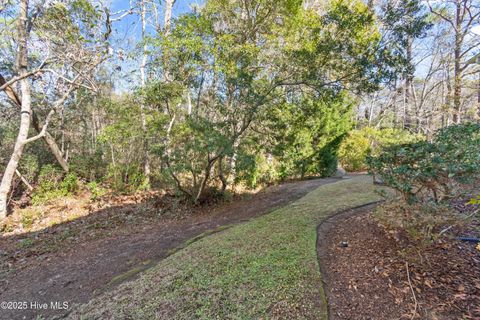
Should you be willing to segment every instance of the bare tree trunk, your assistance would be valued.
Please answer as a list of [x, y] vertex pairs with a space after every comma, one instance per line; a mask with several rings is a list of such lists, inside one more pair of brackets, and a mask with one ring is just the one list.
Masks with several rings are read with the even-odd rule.
[[230, 184], [234, 184], [236, 176], [236, 173], [237, 169], [236, 169], [238, 153], [238, 148], [240, 144], [240, 137], [234, 141], [233, 146], [233, 153], [231, 158], [230, 159], [230, 164], [229, 162], [230, 168], [230, 174], [228, 174]]
[[460, 1], [456, 1], [456, 13], [455, 17], [456, 21], [455, 40], [454, 57], [454, 94], [453, 101], [454, 105], [453, 122], [457, 124], [461, 122], [461, 99], [462, 83], [461, 56], [462, 37], [461, 32], [462, 23], [461, 14], [461, 5]]
[[[52, 153], [56, 159], [58, 163], [62, 168], [64, 172], [68, 172], [69, 170], [69, 166], [67, 161], [67, 157], [64, 158], [64, 154], [60, 149], [57, 144], [54, 138], [47, 132], [46, 132], [44, 137], [43, 137], [49, 148]], [[34, 128], [37, 133], [40, 133], [42, 129], [38, 122], [38, 119], [35, 113], [34, 114], [32, 110], [32, 123]]]
[[396, 129], [397, 129], [399, 120], [398, 119], [398, 115], [397, 96], [399, 94], [401, 94], [401, 87], [400, 89], [397, 83], [397, 80], [395, 80], [394, 89], [395, 87], [395, 94], [394, 99], [392, 102], [393, 121], [393, 124]]
[[[47, 144], [47, 145], [59, 164], [65, 172], [69, 172], [69, 167], [67, 162], [64, 158], [64, 153], [60, 149], [54, 138], [47, 132], [43, 138]], [[12, 100], [14, 104], [21, 108], [22, 104], [21, 100], [11, 86], [8, 86], [4, 89], [8, 97]], [[32, 120], [32, 124], [36, 132], [40, 133], [42, 129], [37, 116], [33, 109], [31, 113]], [[7, 82], [0, 73], [0, 86], [5, 84]]]
[[[25, 77], [20, 80], [22, 100], [20, 119], [20, 126], [17, 138], [12, 155], [8, 163], [0, 184], [0, 219], [6, 218], [7, 210], [8, 194], [10, 191], [13, 179], [16, 171], [28, 137], [31, 119], [31, 102], [30, 85], [27, 78]], [[21, 0], [18, 22], [18, 38], [17, 67], [19, 76], [26, 76], [27, 72], [27, 18], [29, 2], [28, 0]]]
[[[410, 70], [409, 70], [406, 75], [405, 80], [405, 89], [404, 91], [405, 95], [404, 99], [405, 103], [404, 116], [403, 123], [404, 121], [404, 126], [410, 127], [411, 125], [411, 121], [409, 118], [411, 108], [410, 103], [411, 105], [411, 101], [410, 98], [411, 94], [410, 90], [412, 89], [413, 79], [413, 75], [412, 75]], [[409, 64], [413, 63], [412, 62], [412, 40], [410, 36], [407, 40], [406, 53], [406, 58]]]
[[15, 172], [16, 174], [25, 185], [29, 191], [33, 191], [33, 188], [25, 177], [17, 170]]
[[446, 116], [445, 127], [450, 125], [450, 112], [452, 105], [452, 101], [451, 103], [452, 97], [452, 91], [451, 78], [449, 69], [447, 69], [447, 80], [446, 87], [447, 85], [446, 103], [448, 110], [448, 111], [446, 114]]
[[478, 105], [477, 110], [477, 114], [480, 119], [480, 69], [478, 75], [477, 90], [477, 103]]
[[[147, 188], [151, 187], [150, 186], [150, 178], [151, 174], [150, 163], [150, 157], [148, 147], [149, 147], [148, 140], [148, 136], [145, 110], [146, 106], [143, 102], [141, 105], [141, 122], [143, 134], [144, 169], [145, 181]], [[141, 6], [142, 4], [141, 12], [142, 34], [143, 45], [142, 60], [140, 68], [141, 76], [141, 83], [143, 89], [146, 84], [146, 74], [145, 72], [147, 60], [147, 54], [146, 33], [146, 5], [145, 0], [143, 0]]]
[[198, 203], [198, 202], [203, 194], [204, 191], [207, 185], [207, 183], [210, 177], [212, 168], [216, 160], [216, 158], [209, 160], [205, 169], [204, 176], [199, 187], [196, 197], [194, 199], [194, 203]]
[[192, 106], [190, 90], [188, 90], [187, 93], [187, 113], [189, 117], [192, 113]]
[[226, 190], [228, 183], [226, 178], [225, 177], [223, 167], [223, 157], [221, 157], [218, 162], [218, 176], [220, 180], [222, 185], [221, 191], [223, 194]]
[[[170, 35], [171, 31], [171, 21], [173, 6], [175, 2], [175, 0], [165, 0], [164, 22], [164, 27], [163, 34], [164, 32], [164, 37], [168, 37]], [[168, 61], [166, 57], [164, 57], [164, 79], [166, 82], [170, 81], [171, 77], [167, 67], [167, 61]]]
[[164, 35], [167, 36], [170, 34], [171, 28], [171, 21], [173, 6], [175, 2], [175, 0], [165, 0], [165, 7], [164, 26]]

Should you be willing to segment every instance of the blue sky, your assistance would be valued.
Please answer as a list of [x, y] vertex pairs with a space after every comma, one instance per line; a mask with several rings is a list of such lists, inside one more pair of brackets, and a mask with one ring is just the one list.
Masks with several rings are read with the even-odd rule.
[[[172, 14], [174, 18], [180, 15], [191, 11], [191, 4], [202, 4], [204, 0], [177, 0], [174, 5]], [[135, 15], [131, 15], [126, 17], [120, 21], [115, 23], [115, 27], [116, 27], [118, 31], [125, 31], [134, 27], [139, 21], [139, 17]], [[130, 1], [126, 0], [112, 0], [110, 11], [112, 12], [116, 12], [129, 9], [130, 5]], [[160, 9], [161, 19], [159, 20], [163, 20], [163, 5]], [[163, 4], [163, 1], [157, 1]]]
[[[134, 50], [138, 45], [141, 39], [141, 29], [140, 16], [133, 14], [124, 17], [123, 19], [113, 23], [113, 40], [111, 44], [118, 57], [121, 53], [137, 52], [131, 57], [124, 56], [124, 59], [116, 61], [113, 66], [113, 72], [116, 79], [117, 92], [127, 91], [138, 83], [139, 71], [139, 51]], [[174, 5], [172, 15], [174, 19], [182, 14], [191, 12], [191, 5], [195, 4], [199, 5], [203, 4], [204, 0], [177, 0]], [[111, 0], [110, 12], [113, 13], [130, 9], [130, 0]], [[163, 5], [159, 9], [159, 20], [163, 23]], [[152, 22], [146, 31], [154, 33], [153, 25], [153, 21], [148, 22]], [[117, 69], [121, 66], [121, 70]]]

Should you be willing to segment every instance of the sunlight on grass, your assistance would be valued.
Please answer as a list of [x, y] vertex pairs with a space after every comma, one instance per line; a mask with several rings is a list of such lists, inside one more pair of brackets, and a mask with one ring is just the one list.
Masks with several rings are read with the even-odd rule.
[[323, 218], [340, 210], [368, 203], [380, 199], [371, 183], [371, 178], [363, 176], [323, 186], [294, 203], [264, 216], [201, 239], [172, 255], [147, 271], [138, 279], [123, 285], [94, 299], [88, 304], [79, 307], [69, 316], [82, 319], [99, 318], [170, 319], [250, 319], [267, 318], [324, 319], [326, 315], [324, 299], [316, 252], [316, 227]]

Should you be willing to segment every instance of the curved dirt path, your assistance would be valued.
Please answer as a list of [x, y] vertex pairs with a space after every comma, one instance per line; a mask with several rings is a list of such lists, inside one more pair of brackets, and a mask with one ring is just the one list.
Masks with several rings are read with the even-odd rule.
[[[107, 290], [126, 280], [132, 279], [136, 275], [172, 253], [175, 249], [183, 246], [186, 242], [207, 232], [218, 230], [223, 226], [239, 223], [264, 214], [300, 198], [320, 186], [338, 181], [338, 178], [328, 178], [286, 183], [269, 188], [253, 196], [218, 207], [208, 215], [192, 216], [186, 219], [162, 221], [143, 230], [132, 234], [110, 237], [77, 245], [65, 251], [45, 255], [41, 261], [30, 265], [1, 279], [0, 302], [7, 301], [25, 302], [29, 305], [26, 310], [0, 310], [0, 319], [31, 319], [39, 315], [50, 317], [63, 314], [64, 310], [53, 310], [50, 303], [59, 302], [58, 306], [65, 302], [69, 305], [86, 302], [97, 293]], [[46, 310], [39, 309], [44, 302], [48, 304]]]

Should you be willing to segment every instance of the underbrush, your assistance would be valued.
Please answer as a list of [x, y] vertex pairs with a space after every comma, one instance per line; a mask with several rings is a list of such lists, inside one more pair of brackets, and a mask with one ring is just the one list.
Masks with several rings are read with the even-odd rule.
[[478, 184], [480, 177], [480, 124], [463, 124], [445, 128], [437, 132], [431, 141], [425, 141], [393, 146], [386, 148], [383, 153], [375, 157], [369, 157], [367, 161], [371, 172], [380, 177], [383, 183], [397, 191], [402, 197], [377, 209], [376, 218], [388, 231], [405, 235], [415, 242], [431, 243], [446, 235], [459, 235], [462, 228], [471, 229], [471, 225], [476, 223], [478, 216], [477, 200], [473, 199], [467, 204], [472, 195], [478, 193]]
[[452, 234], [448, 231], [458, 230], [467, 227], [474, 217], [470, 214], [464, 214], [456, 210], [446, 203], [439, 204], [434, 202], [409, 204], [401, 199], [396, 199], [378, 207], [374, 213], [374, 218], [388, 233], [393, 234], [396, 239], [400, 239], [405, 237], [409, 240], [420, 245], [427, 245], [435, 242], [443, 237]]
[[393, 145], [410, 143], [423, 140], [422, 136], [418, 134], [412, 134], [405, 130], [389, 128], [378, 129], [370, 127], [366, 127], [361, 129], [350, 132], [340, 145], [338, 156], [339, 161], [342, 167], [348, 171], [353, 172], [365, 171], [368, 169], [367, 158], [369, 155], [378, 156], [383, 150], [383, 149]]
[[38, 181], [38, 186], [35, 190], [32, 196], [32, 204], [37, 205], [44, 204], [53, 199], [73, 195], [79, 190], [80, 186], [79, 180], [75, 173], [69, 173], [64, 176], [60, 170], [51, 165], [45, 165], [41, 170]]

